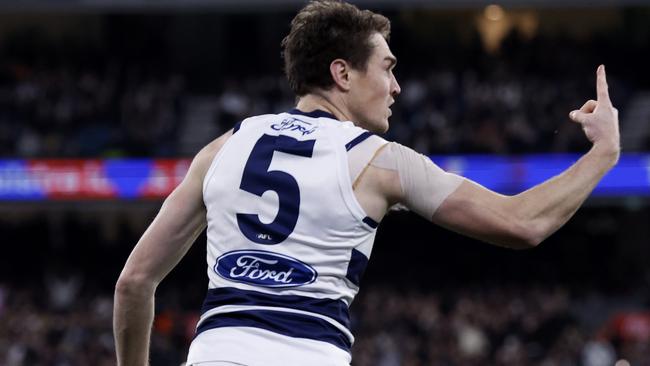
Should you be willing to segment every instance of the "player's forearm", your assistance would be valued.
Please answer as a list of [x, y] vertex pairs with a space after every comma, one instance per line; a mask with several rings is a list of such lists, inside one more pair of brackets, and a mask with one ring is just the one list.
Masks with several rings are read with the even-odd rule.
[[155, 286], [151, 284], [138, 283], [121, 277], [116, 286], [114, 302], [114, 316], [113, 321], [118, 366], [148, 366], [149, 342], [154, 313], [154, 296]]
[[561, 174], [512, 198], [513, 209], [517, 216], [523, 219], [523, 224], [532, 229], [533, 243], [538, 243], [542, 241], [564, 225], [583, 203], [602, 178], [618, 161], [619, 151], [617, 146], [594, 145], [590, 151], [582, 157], [572, 166]]

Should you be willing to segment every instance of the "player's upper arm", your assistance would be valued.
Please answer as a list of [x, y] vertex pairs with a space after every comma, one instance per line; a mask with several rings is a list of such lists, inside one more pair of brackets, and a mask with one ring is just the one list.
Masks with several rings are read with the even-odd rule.
[[468, 236], [494, 244], [518, 248], [529, 247], [529, 232], [515, 216], [512, 201], [509, 197], [498, 194], [460, 176], [446, 172], [436, 165], [427, 157], [397, 143], [390, 143], [372, 163], [372, 165], [397, 172], [398, 178], [394, 180], [400, 187], [397, 200], [413, 211], [425, 218], [447, 228]]
[[460, 184], [464, 180], [460, 176], [446, 172], [433, 163], [429, 158], [405, 146], [392, 142], [383, 147], [382, 151], [371, 161], [371, 166], [393, 172], [396, 178], [392, 181], [394, 186], [391, 190], [394, 201], [402, 204], [418, 214], [430, 220], [440, 205]]
[[231, 136], [233, 132], [228, 132], [204, 147], [194, 158], [186, 175], [181, 183], [166, 199], [156, 217], [139, 241], [128, 259], [118, 282], [144, 282], [156, 284], [160, 282], [182, 258], [196, 238], [206, 226], [205, 211], [202, 193], [203, 179], [214, 157], [226, 140]]

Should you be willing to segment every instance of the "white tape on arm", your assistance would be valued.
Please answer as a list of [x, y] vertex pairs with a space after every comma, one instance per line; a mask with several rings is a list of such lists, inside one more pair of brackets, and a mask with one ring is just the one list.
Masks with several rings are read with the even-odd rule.
[[386, 146], [370, 164], [375, 167], [397, 171], [399, 176], [403, 195], [403, 204], [413, 211], [427, 219], [431, 220], [435, 212], [448, 196], [455, 191], [465, 178], [454, 174], [445, 172], [427, 157], [409, 148], [394, 142]]

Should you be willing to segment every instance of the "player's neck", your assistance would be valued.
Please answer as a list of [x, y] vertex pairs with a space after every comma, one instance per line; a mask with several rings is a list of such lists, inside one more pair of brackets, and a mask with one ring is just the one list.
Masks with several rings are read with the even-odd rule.
[[339, 121], [352, 121], [352, 117], [344, 103], [335, 103], [335, 96], [320, 94], [307, 94], [307, 95], [300, 97], [295, 108], [304, 112], [310, 112], [316, 110], [321, 110], [333, 114]]

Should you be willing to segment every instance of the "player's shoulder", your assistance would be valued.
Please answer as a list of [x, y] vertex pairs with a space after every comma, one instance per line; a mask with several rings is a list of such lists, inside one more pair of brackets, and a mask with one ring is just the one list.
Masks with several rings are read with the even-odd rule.
[[215, 157], [225, 144], [232, 136], [235, 129], [231, 129], [206, 145], [197, 153], [192, 162], [191, 168], [194, 172], [193, 173], [204, 178], [211, 164]]
[[228, 131], [206, 145], [198, 152], [194, 158], [190, 169], [193, 169], [198, 176], [204, 177], [212, 164], [213, 161], [217, 155], [228, 141], [243, 128], [244, 129], [262, 125], [264, 121], [268, 122], [277, 119], [278, 114], [262, 114], [248, 117], [238, 122]]
[[346, 150], [350, 151], [355, 149], [359, 149], [359, 147], [366, 147], [371, 146], [376, 149], [388, 143], [388, 142], [385, 138], [361, 127], [355, 125], [351, 122], [345, 122], [339, 134], [344, 141], [344, 145]]

